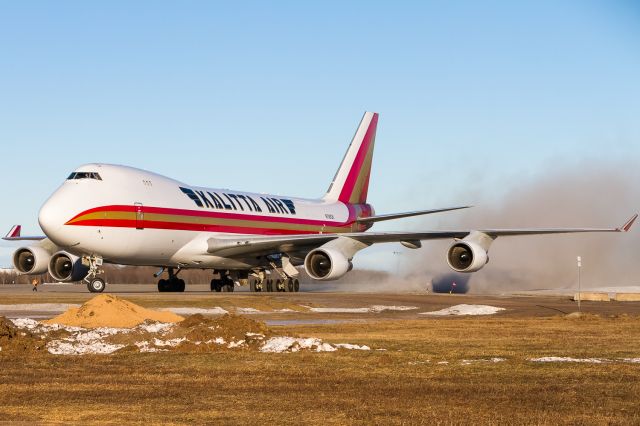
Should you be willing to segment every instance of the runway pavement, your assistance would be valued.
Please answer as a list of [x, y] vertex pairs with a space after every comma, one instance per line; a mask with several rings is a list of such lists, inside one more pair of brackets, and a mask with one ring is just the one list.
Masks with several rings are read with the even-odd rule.
[[[205, 309], [220, 307], [229, 312], [257, 315], [266, 320], [297, 320], [328, 319], [353, 320], [390, 319], [428, 319], [433, 317], [423, 313], [436, 311], [458, 305], [486, 305], [505, 309], [494, 315], [504, 317], [543, 317], [567, 314], [578, 310], [578, 305], [567, 296], [541, 295], [532, 294], [522, 295], [479, 295], [471, 294], [459, 295], [419, 293], [330, 293], [326, 292], [274, 293], [251, 293], [247, 292], [221, 293], [211, 293], [206, 285], [190, 285], [185, 293], [158, 293], [154, 285], [115, 285], [108, 286], [108, 292], [148, 307], [189, 307]], [[15, 316], [49, 317], [65, 309], [65, 304], [80, 304], [95, 296], [82, 285], [53, 284], [40, 286], [34, 293], [29, 285], [0, 285], [0, 315]], [[581, 309], [585, 312], [603, 315], [640, 315], [640, 302], [583, 302]], [[59, 304], [58, 309], [47, 307], [42, 304]], [[11, 308], [17, 304], [19, 309]]]

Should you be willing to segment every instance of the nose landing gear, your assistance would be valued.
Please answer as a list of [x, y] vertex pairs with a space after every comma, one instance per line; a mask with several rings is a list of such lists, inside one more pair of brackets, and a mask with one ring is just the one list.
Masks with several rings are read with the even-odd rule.
[[84, 282], [86, 282], [88, 290], [92, 293], [102, 293], [106, 287], [106, 283], [104, 279], [98, 275], [105, 273], [100, 268], [103, 263], [103, 259], [98, 256], [91, 256], [82, 258], [82, 263], [89, 266], [89, 271], [87, 275], [84, 279]]
[[99, 277], [95, 277], [88, 282], [87, 285], [88, 290], [93, 293], [101, 293], [105, 290], [106, 286], [104, 279]]

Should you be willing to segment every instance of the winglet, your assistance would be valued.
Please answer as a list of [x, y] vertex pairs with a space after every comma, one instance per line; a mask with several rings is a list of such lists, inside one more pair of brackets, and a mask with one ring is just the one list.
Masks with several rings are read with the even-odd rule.
[[21, 225], [14, 225], [3, 239], [7, 240], [19, 238], [21, 235]]
[[637, 213], [631, 217], [626, 223], [619, 228], [617, 230], [621, 232], [628, 232], [638, 217], [638, 215]]

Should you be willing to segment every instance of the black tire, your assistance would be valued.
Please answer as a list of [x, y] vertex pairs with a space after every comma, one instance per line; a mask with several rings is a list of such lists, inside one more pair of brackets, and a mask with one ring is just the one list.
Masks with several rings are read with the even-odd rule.
[[167, 280], [161, 279], [158, 282], [157, 286], [158, 288], [158, 292], [167, 292], [168, 290], [168, 284]]
[[293, 291], [295, 292], [299, 292], [300, 286], [299, 280], [297, 279], [293, 279]]
[[293, 292], [295, 291], [294, 286], [294, 279], [290, 278], [289, 277], [286, 281], [287, 291], [289, 292]]
[[178, 282], [177, 283], [176, 290], [174, 291], [180, 292], [184, 292], [186, 287], [186, 284], [184, 280], [180, 279], [176, 281]]
[[285, 286], [284, 288], [283, 281], [279, 279], [275, 281], [275, 289], [277, 292], [281, 292], [286, 291]]
[[226, 278], [226, 279], [222, 281], [222, 283], [224, 287], [224, 291], [229, 292], [234, 292], [235, 288], [235, 284], [233, 280], [229, 278]]
[[266, 282], [266, 291], [268, 292], [272, 292], [273, 290], [273, 283], [271, 279], [267, 279]]
[[105, 290], [106, 286], [104, 279], [97, 277], [91, 280], [91, 281], [87, 283], [87, 287], [90, 292], [93, 293], [101, 293]]
[[210, 283], [210, 288], [212, 292], [220, 292], [222, 291], [222, 287], [221, 280], [216, 279], [212, 279]]

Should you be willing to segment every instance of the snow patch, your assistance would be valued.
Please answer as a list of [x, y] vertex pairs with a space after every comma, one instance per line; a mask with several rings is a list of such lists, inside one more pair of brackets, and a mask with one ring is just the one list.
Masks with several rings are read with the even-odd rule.
[[157, 346], [161, 347], [166, 346], [174, 347], [187, 340], [185, 339], [187, 338], [179, 338], [171, 339], [164, 341], [157, 338], [154, 338], [154, 345]]
[[[52, 354], [63, 355], [110, 354], [127, 346], [124, 344], [113, 344], [105, 342], [108, 337], [120, 334], [143, 332], [154, 334], [153, 339], [137, 341], [132, 344], [141, 352], [152, 352], [167, 351], [170, 347], [175, 347], [186, 341], [185, 337], [166, 339], [160, 338], [173, 328], [174, 324], [147, 322], [132, 328], [115, 328], [105, 327], [90, 329], [53, 324], [47, 325], [28, 318], [18, 318], [11, 321], [19, 328], [31, 331], [44, 340], [47, 333], [52, 331], [63, 330], [70, 334], [48, 342], [46, 348]], [[301, 338], [284, 336], [274, 337], [267, 339], [264, 334], [247, 332], [244, 339], [228, 342], [222, 337], [217, 337], [204, 342], [199, 341], [194, 344], [209, 344], [226, 345], [229, 349], [247, 347], [249, 343], [258, 341], [261, 345], [259, 351], [264, 352], [280, 353], [307, 350], [318, 352], [333, 352], [339, 349], [368, 351], [372, 349], [368, 346], [345, 343], [332, 345], [317, 338]], [[209, 327], [213, 329], [218, 327]]]
[[157, 322], [155, 323], [144, 323], [137, 326], [136, 328], [143, 331], [150, 333], [163, 333], [173, 328], [174, 324], [170, 323], [163, 323]]
[[323, 342], [319, 339], [315, 338], [298, 338], [281, 336], [279, 337], [275, 337], [268, 339], [260, 349], [261, 352], [281, 353], [286, 352], [297, 352], [302, 349], [307, 349], [319, 352], [330, 352], [338, 350], [329, 344]]
[[385, 311], [404, 311], [418, 309], [417, 307], [409, 306], [396, 306], [378, 305], [374, 305], [369, 307], [355, 308], [337, 308], [325, 307], [323, 308], [309, 307], [310, 312], [323, 313], [379, 313]]
[[358, 345], [345, 343], [340, 343], [342, 344], [335, 344], [334, 346], [338, 348], [353, 350], [359, 350], [368, 351], [372, 349], [369, 346], [363, 345], [362, 346]]
[[16, 327], [21, 328], [25, 328], [29, 330], [33, 330], [39, 326], [40, 324], [39, 322], [34, 320], [30, 318], [16, 318], [14, 319], [10, 319]]
[[238, 313], [245, 314], [260, 314], [267, 313], [257, 309], [248, 307], [250, 308], [236, 308], [236, 312]]
[[374, 305], [369, 308], [372, 312], [376, 312], [377, 313], [382, 312], [386, 310], [393, 311], [405, 311], [418, 309], [418, 307], [410, 306], [394, 306], [378, 305]]
[[103, 342], [97, 341], [86, 343], [75, 343], [68, 341], [57, 340], [47, 343], [47, 349], [51, 354], [62, 355], [73, 355], [96, 354], [110, 354], [124, 347], [124, 345], [115, 344], [108, 344]]
[[141, 353], [148, 353], [161, 352], [165, 352], [169, 350], [167, 349], [158, 348], [154, 346], [150, 346], [150, 343], [146, 341], [142, 341], [140, 342], [136, 342], [134, 343]]
[[312, 312], [321, 313], [368, 313], [370, 312], [369, 308], [363, 308], [312, 308], [308, 309]]
[[421, 315], [444, 316], [451, 316], [474, 315], [491, 315], [506, 309], [487, 305], [478, 305], [460, 304], [437, 311], [418, 313]]
[[599, 364], [610, 361], [609, 360], [597, 358], [579, 358], [565, 357], [547, 356], [549, 357], [532, 358], [527, 360], [534, 362], [562, 362], [585, 363], [592, 363]]
[[77, 304], [67, 304], [45, 303], [40, 303], [38, 304], [4, 304], [0, 305], [0, 311], [24, 311], [47, 312], [64, 312], [70, 308], [77, 307], [81, 306]]

